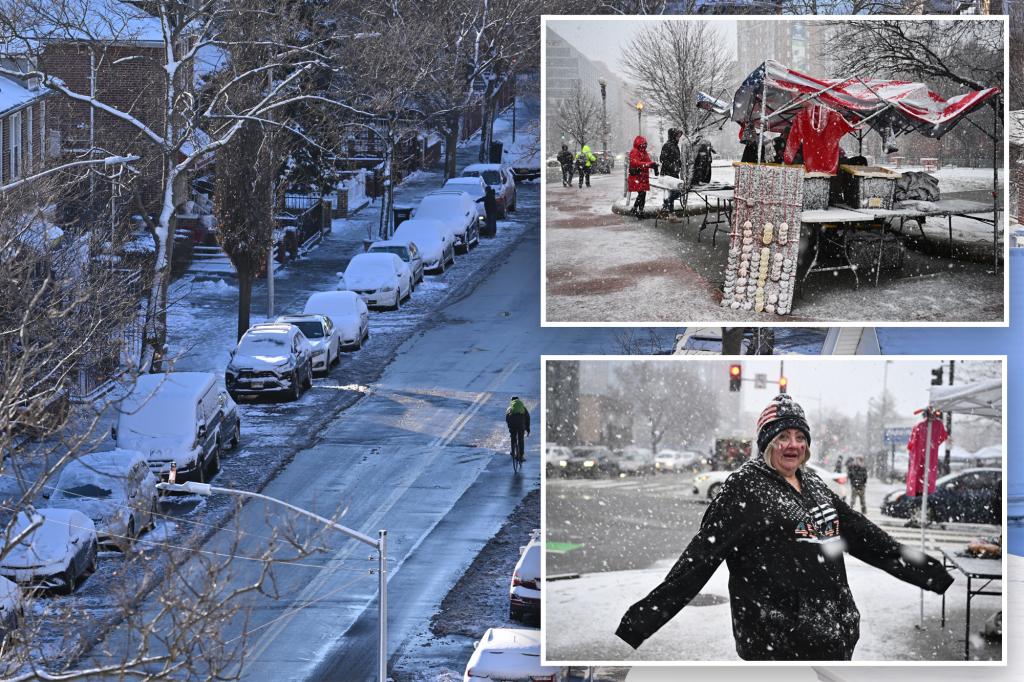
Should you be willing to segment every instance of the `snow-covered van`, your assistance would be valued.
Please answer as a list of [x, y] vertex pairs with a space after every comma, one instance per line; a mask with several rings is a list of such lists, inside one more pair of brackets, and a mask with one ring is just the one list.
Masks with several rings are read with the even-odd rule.
[[238, 444], [240, 429], [237, 407], [215, 374], [201, 372], [176, 372], [140, 376], [129, 394], [120, 401], [118, 419], [111, 431], [118, 447], [142, 452], [154, 474], [163, 480], [168, 478], [172, 463], [176, 465], [176, 482], [192, 480], [204, 482], [217, 473], [222, 449], [234, 448]]

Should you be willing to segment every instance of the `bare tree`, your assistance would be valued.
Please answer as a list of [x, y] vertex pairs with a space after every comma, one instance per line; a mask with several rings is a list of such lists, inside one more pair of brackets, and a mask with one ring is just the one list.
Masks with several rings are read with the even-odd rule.
[[601, 125], [601, 108], [592, 92], [584, 87], [581, 81], [575, 81], [567, 97], [559, 102], [556, 117], [556, 124], [559, 130], [566, 134], [580, 146], [593, 142], [593, 138], [599, 134]]
[[654, 24], [640, 32], [624, 51], [623, 60], [626, 68], [636, 85], [637, 92], [650, 108], [650, 113], [665, 119], [689, 136], [695, 132], [699, 116], [695, 105], [697, 93], [702, 91], [718, 98], [724, 93], [731, 78], [729, 71], [730, 60], [724, 49], [724, 41], [718, 31], [708, 23], [698, 22], [667, 21]]
[[[276, 40], [275, 31], [288, 9], [272, 11], [227, 0], [155, 0], [144, 4], [145, 10], [132, 3], [107, 3], [101, 7], [84, 0], [1, 0], [0, 13], [11, 47], [29, 56], [29, 71], [1, 67], [0, 73], [36, 77], [66, 100], [79, 103], [135, 131], [130, 147], [160, 169], [156, 220], [147, 220], [157, 245], [151, 288], [148, 295], [140, 368], [143, 372], [160, 367], [165, 350], [167, 294], [171, 275], [172, 223], [182, 180], [196, 163], [226, 145], [248, 120], [269, 121], [269, 114], [304, 97], [298, 90], [304, 79], [320, 69], [328, 68], [319, 36], [298, 43]], [[114, 46], [134, 41], [151, 40], [154, 21], [158, 27], [163, 50], [135, 55], [131, 59], [161, 74], [153, 84], [161, 114], [154, 120], [140, 119], [134, 100], [129, 106], [92, 96], [88, 90], [78, 91], [48, 70], [39, 48], [65, 41], [78, 41], [102, 59], [117, 52]], [[224, 51], [232, 47], [232, 27], [240, 18], [257, 14], [264, 32], [258, 39], [270, 59], [239, 74], [202, 99], [194, 94], [192, 73], [200, 51]], [[254, 82], [267, 85], [257, 102], [240, 106], [234, 95]]]

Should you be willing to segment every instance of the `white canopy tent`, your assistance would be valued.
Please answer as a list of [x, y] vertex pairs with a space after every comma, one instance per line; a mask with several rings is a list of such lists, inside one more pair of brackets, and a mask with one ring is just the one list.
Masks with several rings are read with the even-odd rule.
[[967, 384], [952, 386], [935, 386], [930, 389], [930, 404], [932, 409], [964, 415], [973, 415], [987, 417], [998, 421], [1002, 421], [1002, 382], [1000, 378]]

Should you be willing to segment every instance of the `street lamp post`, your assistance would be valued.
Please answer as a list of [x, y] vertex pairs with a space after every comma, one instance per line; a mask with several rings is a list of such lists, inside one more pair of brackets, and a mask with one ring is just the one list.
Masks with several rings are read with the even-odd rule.
[[182, 484], [163, 482], [156, 484], [158, 489], [171, 492], [181, 492], [209, 496], [213, 493], [222, 493], [259, 499], [283, 506], [297, 513], [319, 521], [325, 525], [378, 550], [379, 604], [379, 653], [378, 682], [387, 682], [387, 672], [386, 668], [387, 628], [386, 529], [378, 530], [378, 539], [375, 540], [364, 534], [346, 527], [331, 520], [276, 498], [258, 493], [190, 481]]
[[637, 110], [638, 116], [638, 135], [642, 135], [642, 115], [644, 104], [642, 101], [638, 101], [635, 106]]
[[602, 145], [605, 158], [607, 161], [607, 136], [608, 138], [607, 120], [606, 91], [607, 81], [602, 77], [599, 82], [602, 100]]

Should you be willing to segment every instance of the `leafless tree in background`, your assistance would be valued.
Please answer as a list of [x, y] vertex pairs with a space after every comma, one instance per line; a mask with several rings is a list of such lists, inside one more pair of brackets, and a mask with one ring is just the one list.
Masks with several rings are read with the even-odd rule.
[[596, 98], [580, 81], [575, 81], [567, 97], [559, 102], [556, 118], [556, 124], [559, 130], [564, 133], [580, 147], [585, 144], [593, 144], [595, 136], [599, 134], [601, 123], [601, 108]]
[[715, 97], [722, 97], [731, 80], [730, 60], [723, 46], [724, 41], [718, 31], [709, 23], [684, 21], [668, 21], [655, 24], [641, 31], [624, 51], [623, 61], [639, 95], [650, 107], [650, 113], [666, 120], [689, 136], [694, 133], [700, 113], [695, 106], [697, 93], [702, 91]]

